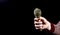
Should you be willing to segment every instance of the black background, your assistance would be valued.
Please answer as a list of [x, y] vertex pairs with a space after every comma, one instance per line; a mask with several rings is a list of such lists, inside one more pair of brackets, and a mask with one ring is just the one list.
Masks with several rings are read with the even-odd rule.
[[[13, 16], [16, 16], [16, 0], [14, 1], [13, 0], [0, 0], [0, 8], [1, 10], [0, 10], [1, 12], [4, 12], [2, 13], [3, 16], [5, 14], [6, 16], [8, 15], [8, 16], [12, 16], [13, 15]], [[3, 13], [5, 13], [3, 14]], [[6, 15], [6, 14], [8, 14]]]
[[1, 31], [6, 33], [7, 32], [12, 32], [10, 31], [14, 32], [16, 25], [15, 27], [16, 19], [16, 0], [0, 0], [0, 21]]
[[0, 11], [1, 17], [1, 21], [8, 22], [9, 20], [9, 22], [14, 20], [16, 17], [16, 0], [15, 1], [11, 0], [0, 0]]

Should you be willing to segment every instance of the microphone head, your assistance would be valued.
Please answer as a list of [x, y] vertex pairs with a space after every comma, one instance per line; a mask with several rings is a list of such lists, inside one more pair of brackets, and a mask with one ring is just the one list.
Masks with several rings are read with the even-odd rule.
[[41, 15], [41, 9], [37, 8], [35, 8], [34, 13], [35, 18], [36, 17], [40, 17]]

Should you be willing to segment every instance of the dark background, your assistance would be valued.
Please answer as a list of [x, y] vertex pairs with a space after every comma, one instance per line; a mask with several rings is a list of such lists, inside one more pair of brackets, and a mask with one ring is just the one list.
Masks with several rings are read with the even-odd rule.
[[14, 0], [0, 0], [0, 12], [1, 16], [0, 14], [1, 20], [2, 22], [6, 22], [6, 24], [12, 22], [16, 19], [16, 0], [12, 1]]
[[5, 16], [16, 16], [16, 0], [15, 1], [11, 0], [0, 0], [0, 11], [2, 14], [0, 15]]
[[16, 0], [12, 1], [14, 0], [0, 0], [0, 19], [1, 31], [4, 32], [2, 31], [7, 32], [9, 31], [10, 33], [10, 31], [14, 32], [15, 25], [16, 21]]

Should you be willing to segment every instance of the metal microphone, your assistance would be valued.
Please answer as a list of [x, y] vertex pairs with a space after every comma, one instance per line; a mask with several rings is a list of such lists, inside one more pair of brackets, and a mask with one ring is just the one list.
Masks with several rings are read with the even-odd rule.
[[[41, 9], [37, 8], [35, 8], [34, 13], [35, 18], [40, 18], [41, 14]], [[42, 23], [40, 23], [40, 26], [42, 26]], [[42, 31], [42, 29], [39, 30]]]
[[39, 18], [41, 15], [41, 10], [39, 8], [35, 8], [34, 12], [34, 16], [37, 18]]

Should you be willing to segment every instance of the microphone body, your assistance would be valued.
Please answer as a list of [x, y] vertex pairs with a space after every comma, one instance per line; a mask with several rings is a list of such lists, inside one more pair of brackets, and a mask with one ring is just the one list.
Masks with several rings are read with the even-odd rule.
[[[39, 8], [35, 8], [34, 13], [35, 18], [41, 19], [40, 18], [41, 14], [41, 10]], [[41, 29], [39, 30], [42, 31], [42, 23], [40, 23], [41, 28], [40, 26]], [[40, 21], [39, 19], [38, 21]]]

